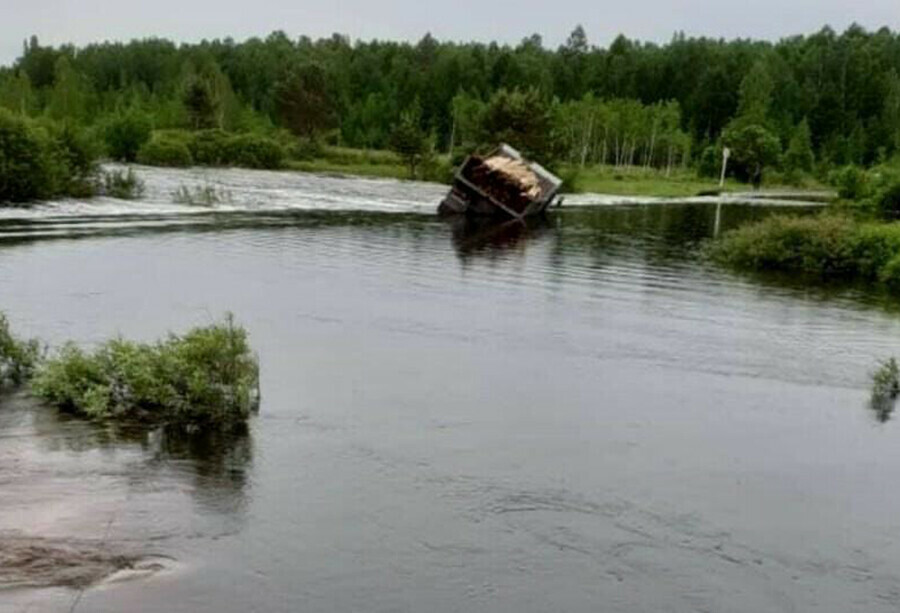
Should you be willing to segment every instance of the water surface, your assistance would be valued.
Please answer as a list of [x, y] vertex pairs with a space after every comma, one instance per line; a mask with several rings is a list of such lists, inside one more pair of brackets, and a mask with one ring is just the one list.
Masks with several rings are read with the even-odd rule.
[[66, 203], [4, 213], [0, 226], [0, 305], [20, 332], [49, 340], [95, 343], [117, 333], [146, 340], [210, 321], [229, 309], [248, 327], [261, 361], [263, 404], [246, 435], [197, 439], [93, 425], [59, 416], [19, 395], [0, 400], [0, 532], [60, 539], [89, 539], [173, 560], [162, 571], [138, 580], [101, 584], [79, 594], [63, 588], [0, 592], [0, 612], [71, 610], [98, 612], [395, 611], [896, 611], [900, 603], [900, 436], [897, 423], [880, 423], [867, 408], [867, 372], [896, 349], [900, 322], [880, 295], [857, 288], [819, 288], [740, 277], [704, 264], [695, 251], [704, 238], [773, 211], [767, 207], [699, 202], [565, 208], [526, 228], [451, 223], [429, 214], [443, 188], [428, 185], [235, 171], [203, 171], [202, 180], [228, 184], [234, 200], [212, 210], [186, 210], [165, 201], [167, 192], [201, 171], [151, 171], [146, 203]]

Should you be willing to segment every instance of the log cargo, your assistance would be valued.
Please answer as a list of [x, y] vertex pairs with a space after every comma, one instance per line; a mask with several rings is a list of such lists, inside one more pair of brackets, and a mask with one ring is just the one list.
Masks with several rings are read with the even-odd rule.
[[543, 213], [555, 200], [562, 184], [561, 180], [538, 164], [524, 159], [518, 151], [506, 144], [501, 144], [496, 150], [486, 156], [473, 155], [468, 157], [456, 173], [451, 190], [440, 205], [438, 211], [442, 214], [461, 214], [485, 216], [501, 216], [519, 219]]

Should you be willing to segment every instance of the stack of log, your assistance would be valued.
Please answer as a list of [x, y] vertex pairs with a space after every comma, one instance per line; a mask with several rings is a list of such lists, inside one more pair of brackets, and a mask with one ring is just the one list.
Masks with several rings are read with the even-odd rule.
[[520, 214], [533, 202], [539, 199], [542, 191], [537, 175], [522, 161], [502, 156], [496, 156], [485, 158], [473, 156], [466, 175], [469, 180], [494, 199]]

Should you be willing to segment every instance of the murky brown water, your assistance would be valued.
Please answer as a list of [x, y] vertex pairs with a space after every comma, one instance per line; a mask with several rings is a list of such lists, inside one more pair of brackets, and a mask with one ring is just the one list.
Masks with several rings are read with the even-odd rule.
[[[39, 537], [59, 547], [82, 545], [151, 561], [145, 571], [78, 592], [67, 588], [0, 590], [0, 612], [69, 611], [97, 612], [398, 611], [897, 611], [900, 600], [900, 423], [880, 423], [867, 408], [867, 376], [877, 360], [899, 351], [900, 321], [880, 296], [851, 288], [807, 288], [736, 276], [701, 263], [690, 250], [703, 238], [769, 209], [707, 203], [563, 209], [529, 229], [456, 226], [416, 212], [435, 201], [432, 186], [307, 179], [260, 175], [278, 183], [278, 198], [262, 188], [259, 200], [280, 205], [197, 212], [100, 204], [79, 213], [79, 204], [12, 215], [0, 224], [0, 304], [19, 331], [55, 342], [70, 338], [88, 344], [118, 333], [147, 339], [205, 322], [230, 309], [249, 329], [262, 362], [262, 410], [245, 435], [199, 439], [107, 428], [63, 418], [17, 395], [0, 400], [0, 532], [7, 538]], [[290, 200], [341, 202], [336, 189], [353, 203], [340, 212], [293, 210]], [[152, 176], [152, 195], [180, 177], [162, 172]], [[252, 184], [253, 173], [230, 173], [221, 180]], [[257, 197], [236, 186], [235, 201]]]

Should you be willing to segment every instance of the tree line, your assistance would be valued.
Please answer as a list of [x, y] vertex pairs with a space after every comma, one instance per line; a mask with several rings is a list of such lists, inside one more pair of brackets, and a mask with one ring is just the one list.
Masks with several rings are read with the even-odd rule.
[[428, 34], [418, 42], [356, 41], [338, 34], [326, 39], [291, 38], [282, 31], [240, 42], [228, 39], [181, 45], [162, 39], [52, 47], [31, 38], [14, 64], [0, 69], [0, 105], [14, 113], [85, 126], [99, 126], [138, 112], [155, 128], [268, 133], [288, 131], [303, 142], [318, 142], [362, 148], [392, 148], [419, 156], [423, 148], [445, 153], [463, 150], [497, 139], [509, 140], [545, 161], [579, 165], [606, 164], [670, 169], [693, 163], [710, 172], [725, 145], [735, 151], [735, 173], [757, 181], [764, 167], [778, 164], [795, 172], [851, 164], [874, 165], [900, 152], [900, 35], [886, 28], [872, 32], [855, 25], [840, 34], [827, 27], [814, 34], [772, 42], [675, 36], [666, 44], [640, 42], [620, 36], [605, 48], [591, 44], [579, 25], [562, 46], [550, 50], [536, 34], [516, 45], [440, 42]]

